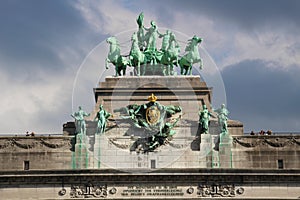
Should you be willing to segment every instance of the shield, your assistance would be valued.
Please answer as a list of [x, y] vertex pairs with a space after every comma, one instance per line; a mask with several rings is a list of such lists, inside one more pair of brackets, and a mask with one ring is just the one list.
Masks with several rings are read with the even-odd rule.
[[147, 124], [153, 125], [157, 124], [160, 120], [160, 111], [157, 106], [153, 106], [155, 105], [152, 106], [148, 108], [147, 107], [146, 114], [146, 121], [149, 123]]

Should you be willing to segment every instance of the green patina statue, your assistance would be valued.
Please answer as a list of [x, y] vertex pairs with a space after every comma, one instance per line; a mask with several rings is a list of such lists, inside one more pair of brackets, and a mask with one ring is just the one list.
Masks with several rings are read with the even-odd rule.
[[168, 138], [172, 137], [176, 132], [173, 129], [176, 125], [179, 120], [180, 120], [181, 116], [181, 114], [179, 117], [175, 119], [175, 122], [171, 123], [170, 122], [166, 122], [163, 127], [159, 133], [152, 136], [153, 137], [148, 138], [148, 147], [149, 151], [153, 151], [158, 147], [167, 143], [168, 142]]
[[209, 132], [209, 124], [210, 116], [212, 116], [212, 115], [208, 110], [206, 106], [207, 105], [203, 105], [202, 110], [199, 111], [199, 127], [202, 135], [203, 134], [208, 134]]
[[[134, 74], [138, 76], [145, 75], [163, 75], [165, 76], [174, 75], [174, 66], [180, 66], [180, 75], [192, 75], [192, 68], [195, 63], [200, 63], [200, 69], [202, 69], [203, 64], [199, 53], [198, 46], [202, 41], [203, 39], [196, 36], [189, 40], [184, 53], [182, 56], [179, 55], [180, 51], [180, 47], [173, 32], [167, 30], [165, 34], [159, 33], [156, 23], [152, 20], [148, 29], [144, 25], [144, 14], [142, 11], [136, 20], [138, 27], [138, 31], [132, 35], [131, 40], [132, 44], [128, 59], [120, 54], [120, 48], [116, 38], [112, 37], [108, 38], [107, 41], [110, 45], [110, 51], [106, 60], [106, 68], [108, 68], [108, 63], [112, 63], [115, 67], [115, 76], [120, 76], [122, 71], [125, 76], [127, 66], [131, 66], [134, 67]], [[162, 44], [160, 50], [157, 49], [157, 39], [162, 37]]]
[[161, 105], [160, 103], [156, 101], [157, 97], [153, 94], [148, 97], [148, 103], [140, 105], [134, 104], [119, 109], [115, 109], [114, 112], [118, 112], [122, 113], [121, 118], [130, 120], [132, 124], [135, 128], [140, 129], [149, 136], [147, 139], [147, 144], [146, 151], [154, 150], [154, 146], [158, 148], [157, 144], [161, 144], [169, 137], [173, 136], [175, 133], [175, 131], [171, 129], [176, 125], [181, 115], [176, 119], [174, 123], [168, 122], [172, 119], [169, 118], [173, 115], [182, 111], [181, 107], [172, 105], [168, 106]]
[[190, 39], [185, 49], [185, 53], [183, 57], [179, 60], [179, 64], [181, 69], [181, 75], [192, 75], [192, 68], [193, 64], [198, 63], [200, 63], [200, 69], [202, 69], [203, 65], [202, 58], [201, 60], [198, 48], [198, 44], [200, 44], [201, 43], [203, 39], [196, 36], [195, 36], [191, 39]]
[[112, 36], [113, 37], [110, 37], [106, 40], [107, 42], [110, 46], [110, 50], [106, 59], [105, 62], [106, 69], [108, 69], [108, 64], [111, 63], [115, 66], [115, 76], [121, 76], [121, 71], [123, 76], [124, 74], [125, 76], [127, 66], [131, 64], [130, 63], [129, 60], [124, 57], [126, 56], [122, 56], [120, 52], [120, 47], [118, 42], [116, 38]]
[[167, 31], [163, 39], [162, 46], [161, 50], [163, 51], [163, 55], [160, 61], [160, 63], [166, 66], [163, 72], [164, 75], [174, 75], [174, 68], [173, 70], [174, 65], [177, 66], [179, 65], [179, 59], [180, 47], [176, 39], [176, 38], [175, 34], [167, 30]]
[[162, 38], [162, 42], [161, 49], [159, 49], [163, 52], [167, 51], [169, 43], [170, 37], [171, 32], [168, 30], [166, 30], [166, 33], [159, 36], [159, 38]]
[[146, 51], [153, 51], [153, 52], [157, 51], [156, 43], [158, 36], [160, 36], [163, 34], [159, 33], [158, 28], [155, 22], [155, 21], [152, 20], [150, 23], [151, 26], [148, 28], [145, 27], [143, 28], [147, 31], [145, 35], [146, 47]]
[[132, 65], [135, 69], [135, 74], [138, 76], [142, 75], [141, 74], [141, 65], [146, 63], [146, 58], [145, 54], [141, 51], [139, 46], [138, 35], [134, 32], [131, 38], [132, 43], [129, 57], [130, 59], [131, 67]]
[[228, 134], [228, 130], [227, 125], [228, 116], [229, 112], [225, 106], [225, 104], [223, 104], [222, 103], [221, 108], [213, 110], [217, 113], [218, 113], [218, 121], [221, 131], [222, 134]]
[[75, 122], [76, 134], [80, 134], [85, 135], [86, 133], [86, 125], [84, 117], [90, 116], [90, 114], [88, 114], [84, 111], [82, 110], [81, 106], [79, 106], [79, 110], [73, 114], [71, 115], [75, 120]]
[[99, 110], [96, 115], [94, 120], [97, 120], [98, 121], [96, 130], [96, 134], [102, 134], [104, 133], [106, 128], [107, 120], [111, 115], [110, 113], [105, 110], [104, 111], [103, 105], [100, 105], [99, 108]]
[[138, 39], [138, 45], [140, 49], [141, 50], [142, 50], [146, 47], [145, 42], [144, 26], [144, 15], [142, 11], [138, 17], [136, 21], [137, 21], [138, 27], [137, 37]]

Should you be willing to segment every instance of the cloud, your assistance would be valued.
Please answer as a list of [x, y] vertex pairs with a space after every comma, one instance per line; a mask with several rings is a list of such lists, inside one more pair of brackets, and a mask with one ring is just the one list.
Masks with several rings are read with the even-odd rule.
[[1, 27], [0, 36], [0, 81], [2, 97], [0, 100], [1, 109], [0, 118], [3, 122], [0, 129], [0, 133], [23, 132], [27, 130], [40, 131], [48, 131], [62, 132], [62, 123], [72, 119], [68, 116], [71, 112], [72, 85], [77, 70], [80, 64], [88, 52], [93, 46], [99, 42], [99, 34], [95, 34], [91, 32], [85, 21], [81, 17], [75, 9], [69, 5], [70, 1], [64, 1], [42, 2], [33, 0], [25, 1], [7, 1], [1, 2], [0, 23]]
[[[160, 12], [160, 10], [167, 10], [167, 14], [171, 11], [174, 13], [184, 13], [187, 15], [195, 14], [198, 16], [209, 16], [213, 20], [222, 22], [224, 28], [231, 24], [234, 24], [247, 31], [265, 26], [284, 27], [292, 25], [293, 26], [297, 26], [299, 31], [299, 23], [300, 13], [298, 12], [300, 7], [300, 2], [296, 0], [292, 0], [288, 1], [284, 0], [266, 0], [262, 1], [258, 0], [248, 1], [233, 0], [221, 2], [217, 0], [205, 1], [194, 0], [182, 1], [164, 0], [166, 1], [154, 1], [148, 2], [148, 6], [155, 7], [155, 8], [151, 10], [156, 10], [157, 15], [164, 15], [164, 12]], [[199, 18], [195, 18], [196, 21]]]
[[208, 50], [220, 68], [230, 65], [238, 63], [246, 59], [254, 60], [255, 59], [261, 59], [271, 63], [275, 63], [282, 67], [289, 67], [297, 64], [300, 57], [300, 52], [299, 43], [300, 39], [299, 35], [300, 31], [299, 24], [300, 13], [298, 12], [300, 5], [300, 1], [289, 1], [279, 0], [274, 2], [269, 0], [263, 1], [243, 1], [233, 0], [224, 2], [216, 1], [200, 1], [196, 0], [182, 1], [170, 1], [153, 1], [149, 2], [141, 1], [136, 2], [137, 5], [143, 3], [142, 9], [146, 7], [145, 13], [152, 11], [157, 16], [158, 24], [161, 23], [176, 30], [181, 31], [188, 35], [197, 34], [204, 38], [204, 42], [203, 46]]
[[271, 30], [266, 30], [262, 32], [255, 34], [248, 34], [240, 32], [235, 34], [235, 38], [232, 42], [232, 45], [227, 47], [231, 52], [231, 56], [224, 58], [222, 62], [222, 66], [225, 66], [235, 64], [247, 59], [257, 60], [264, 60], [272, 66], [275, 67], [285, 68], [296, 65], [300, 59], [300, 46], [298, 41], [300, 41], [300, 36], [288, 37], [282, 32], [274, 32]]
[[74, 5], [75, 8], [79, 10], [84, 19], [89, 23], [90, 27], [94, 29], [94, 31], [109, 35], [114, 35], [122, 31], [126, 31], [126, 30], [134, 28], [136, 25], [135, 19], [137, 15], [128, 9], [123, 7], [120, 1], [88, 1], [80, 0], [82, 1], [77, 1]]
[[292, 67], [288, 70], [268, 67], [269, 64], [262, 60], [245, 60], [245, 61], [228, 67], [222, 71], [222, 74], [226, 89], [228, 107], [231, 112], [231, 118], [240, 120], [245, 123], [245, 131], [265, 129], [272, 129], [276, 131], [299, 131], [300, 127], [299, 118], [300, 120], [300, 110], [299, 106], [300, 96], [299, 92], [300, 88], [300, 81], [298, 77], [300, 70], [299, 66]]
[[38, 78], [44, 77], [43, 80], [36, 81], [25, 79], [14, 79], [8, 74], [1, 70], [0, 85], [5, 86], [1, 88], [2, 97], [0, 100], [1, 110], [0, 119], [2, 119], [1, 129], [0, 132], [5, 133], [15, 132], [16, 133], [25, 132], [26, 130], [39, 131], [52, 130], [50, 131], [58, 132], [62, 130], [62, 120], [71, 111], [71, 106], [67, 107], [65, 106], [70, 104], [71, 81], [64, 78], [65, 74], [58, 76], [53, 76], [49, 74], [43, 76], [38, 74]]
[[[191, 0], [187, 1], [129, 1], [125, 0], [119, 1], [51, 1], [41, 2], [36, 0], [25, 1], [1, 1], [0, 23], [1, 27], [0, 36], [0, 82], [4, 98], [0, 99], [1, 109], [0, 119], [5, 121], [1, 128], [0, 132], [7, 132], [24, 131], [33, 127], [37, 130], [61, 130], [62, 123], [70, 120], [72, 86], [78, 69], [85, 57], [93, 48], [109, 36], [131, 29], [133, 31], [137, 29], [136, 18], [142, 10], [145, 14], [145, 26], [148, 27], [150, 20], [155, 20], [159, 28], [165, 27], [179, 31], [191, 37], [195, 34], [205, 39], [201, 46], [206, 49], [222, 71], [227, 91], [227, 101], [231, 110], [232, 117], [245, 122], [246, 127], [260, 128], [264, 126], [279, 130], [299, 130], [296, 102], [300, 101], [297, 94], [299, 82], [296, 76], [299, 72], [300, 48], [299, 1], [242, 1], [234, 0], [221, 2], [216, 0], [208, 1]], [[98, 67], [104, 66], [104, 62], [97, 55], [105, 56], [107, 52], [96, 51], [91, 64], [92, 72], [87, 68], [81, 69], [83, 83], [78, 81], [77, 104], [94, 104], [93, 99], [86, 100], [86, 95], [81, 95], [80, 88], [91, 93], [101, 74]], [[180, 43], [184, 50], [186, 37]], [[102, 75], [111, 75], [106, 70]], [[261, 96], [257, 100], [254, 96]]]

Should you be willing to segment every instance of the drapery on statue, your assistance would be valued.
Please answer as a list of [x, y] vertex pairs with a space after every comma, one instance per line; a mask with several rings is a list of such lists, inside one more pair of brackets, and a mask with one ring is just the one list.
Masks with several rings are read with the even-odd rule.
[[208, 134], [209, 132], [209, 124], [210, 116], [212, 116], [212, 115], [208, 110], [206, 106], [207, 105], [203, 105], [202, 110], [199, 111], [199, 126], [202, 135], [203, 134]]
[[156, 43], [158, 36], [163, 36], [161, 35], [163, 34], [159, 33], [158, 28], [155, 22], [155, 21], [152, 20], [150, 23], [151, 26], [148, 28], [144, 27], [144, 29], [148, 32], [145, 34], [146, 46], [146, 51], [155, 51], [157, 50]]
[[84, 117], [87, 117], [91, 115], [89, 114], [88, 114], [84, 111], [82, 110], [81, 106], [79, 106], [79, 110], [73, 114], [71, 115], [75, 120], [75, 124], [76, 132], [77, 134], [81, 134], [85, 135], [86, 133], [86, 125]]
[[171, 32], [168, 30], [166, 30], [166, 33], [159, 36], [159, 38], [162, 38], [162, 42], [161, 49], [159, 49], [163, 52], [164, 52], [168, 49], [170, 37]]
[[222, 103], [221, 108], [213, 110], [219, 115], [217, 115], [218, 117], [218, 121], [221, 131], [222, 134], [227, 134], [228, 132], [227, 124], [228, 116], [229, 112], [225, 106], [225, 104], [223, 104]]
[[108, 69], [108, 64], [111, 63], [115, 66], [115, 76], [121, 76], [121, 71], [123, 76], [126, 74], [126, 69], [129, 64], [130, 66], [130, 64], [129, 60], [124, 57], [126, 56], [122, 56], [120, 52], [120, 47], [118, 42], [116, 38], [112, 36], [112, 37], [107, 38], [106, 42], [110, 45], [110, 50], [106, 59], [105, 62], [106, 69]]
[[94, 120], [97, 120], [98, 121], [96, 130], [96, 134], [103, 134], [105, 131], [107, 123], [107, 119], [111, 116], [111, 114], [105, 110], [104, 111], [103, 105], [100, 105], [99, 108], [99, 110], [96, 115]]

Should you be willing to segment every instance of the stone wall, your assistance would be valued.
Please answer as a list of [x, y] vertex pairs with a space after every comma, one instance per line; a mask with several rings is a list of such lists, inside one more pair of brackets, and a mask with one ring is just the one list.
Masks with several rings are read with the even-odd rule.
[[1, 199], [87, 199], [188, 199], [274, 199], [296, 199], [300, 197], [300, 170], [261, 170], [205, 169], [165, 170], [158, 170], [147, 173], [122, 172], [113, 170], [67, 170], [61, 171], [57, 170], [47, 171], [14, 171], [0, 172], [0, 189]]
[[4, 137], [0, 137], [0, 170], [4, 170], [45, 169], [71, 169], [72, 165], [72, 143], [74, 143], [73, 138], [75, 137], [63, 136], [51, 136], [47, 137], [43, 136], [27, 136], [23, 137], [19, 136], [8, 136]]
[[[89, 137], [86, 148], [89, 155], [82, 154], [83, 157], [88, 156], [88, 163], [79, 168], [126, 168], [143, 169], [147, 171], [151, 170], [151, 160], [155, 160], [155, 168], [223, 168], [246, 169], [299, 169], [300, 163], [300, 135], [284, 136], [232, 136], [232, 143], [220, 145], [219, 140], [217, 135], [188, 136], [179, 134], [170, 142], [168, 146], [161, 147], [158, 152], [153, 152], [146, 154], [128, 150], [135, 139], [130, 136], [117, 138], [102, 137], [101, 142], [97, 145], [94, 137]], [[76, 168], [75, 149], [75, 141], [73, 137], [65, 136], [60, 137], [56, 136], [45, 137], [41, 136], [27, 137], [13, 136], [15, 137], [0, 137], [0, 170], [24, 170], [25, 166], [25, 161], [29, 161], [29, 170], [44, 169], [50, 170], [57, 169], [69, 169]], [[99, 154], [98, 150], [101, 146], [101, 159], [97, 159]]]
[[236, 136], [233, 138], [232, 159], [233, 164], [233, 168], [252, 168], [256, 169], [261, 168], [271, 168], [300, 169], [300, 135], [290, 135], [282, 136], [276, 135], [266, 136], [262, 135], [254, 136], [250, 136], [241, 136], [243, 137]]

